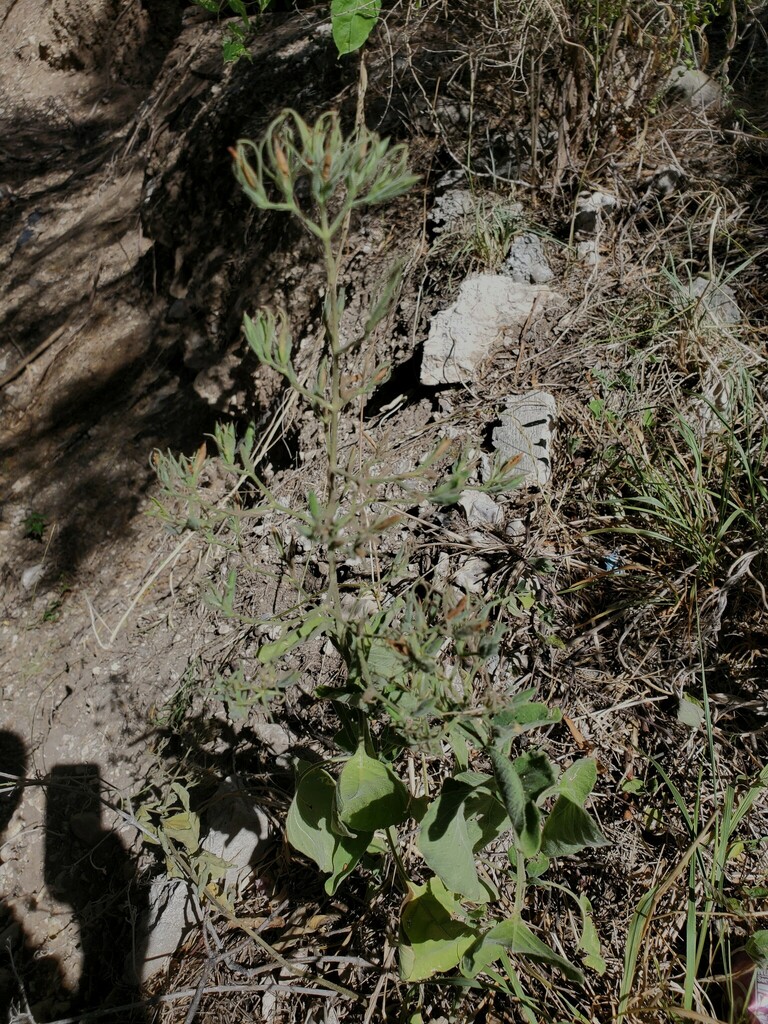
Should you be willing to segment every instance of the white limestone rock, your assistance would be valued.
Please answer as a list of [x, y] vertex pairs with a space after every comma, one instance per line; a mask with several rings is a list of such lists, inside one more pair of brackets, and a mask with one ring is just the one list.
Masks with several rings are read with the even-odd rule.
[[694, 315], [697, 323], [705, 322], [714, 327], [729, 327], [740, 323], [743, 317], [734, 292], [730, 286], [700, 275], [684, 288], [684, 294], [694, 302]]
[[548, 263], [541, 237], [531, 232], [526, 232], [514, 238], [501, 270], [514, 281], [541, 285], [551, 281], [554, 275]]
[[680, 103], [697, 112], [701, 112], [709, 108], [716, 109], [722, 105], [723, 97], [721, 88], [711, 77], [701, 70], [688, 68], [683, 65], [679, 65], [670, 72], [666, 85], [666, 97], [672, 103]]
[[469, 189], [453, 189], [437, 197], [433, 205], [429, 218], [434, 234], [439, 235], [453, 230], [465, 220], [473, 215], [476, 209], [476, 199]]
[[21, 585], [24, 590], [30, 590], [34, 588], [44, 575], [44, 563], [39, 563], [26, 568], [21, 575]]
[[201, 844], [203, 848], [231, 865], [225, 876], [224, 883], [227, 889], [235, 890], [240, 894], [252, 877], [254, 864], [264, 856], [272, 840], [270, 824], [266, 815], [233, 778], [226, 778], [206, 810], [206, 820], [210, 829]]
[[[202, 848], [229, 864], [224, 880], [225, 887], [239, 896], [253, 874], [254, 866], [262, 857], [271, 841], [271, 831], [268, 818], [234, 779], [226, 778], [203, 816], [210, 829], [201, 843]], [[198, 905], [191, 886], [186, 881], [164, 877], [155, 880], [150, 886], [148, 909], [139, 931], [147, 940], [141, 977], [144, 982], [166, 968], [171, 958], [200, 923]]]
[[509, 276], [489, 273], [470, 276], [462, 284], [455, 302], [433, 318], [423, 354], [421, 372], [421, 383], [427, 385], [462, 383], [472, 380], [480, 363], [488, 357], [498, 343], [509, 345], [519, 341], [524, 330], [535, 327], [548, 311], [563, 304], [563, 297], [546, 286], [514, 282]]
[[543, 391], [533, 391], [507, 399], [505, 410], [500, 415], [500, 425], [493, 430], [492, 440], [497, 453], [505, 462], [515, 458], [519, 459], [517, 467], [527, 486], [544, 487], [551, 477], [551, 449], [557, 412], [556, 402], [552, 395]]
[[499, 526], [503, 520], [503, 513], [495, 501], [486, 493], [467, 489], [461, 493], [458, 504], [464, 509], [469, 527], [493, 529]]
[[481, 593], [484, 588], [485, 581], [491, 574], [491, 564], [486, 560], [477, 556], [470, 556], [462, 560], [460, 567], [454, 574], [452, 578], [453, 582], [463, 590], [469, 593]]
[[140, 929], [146, 937], [146, 946], [140, 980], [145, 983], [159, 972], [167, 968], [172, 957], [195, 928], [199, 926], [199, 917], [191, 886], [186, 881], [163, 877], [153, 881], [150, 887], [146, 917]]

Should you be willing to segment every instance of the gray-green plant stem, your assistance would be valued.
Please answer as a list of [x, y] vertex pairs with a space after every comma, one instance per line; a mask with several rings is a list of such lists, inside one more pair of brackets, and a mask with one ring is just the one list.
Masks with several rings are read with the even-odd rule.
[[527, 876], [525, 866], [525, 858], [522, 852], [516, 848], [516, 874], [515, 897], [514, 908], [515, 914], [521, 915], [524, 907], [524, 900]]
[[396, 831], [393, 825], [386, 829], [386, 839], [394, 860], [397, 875], [403, 889], [406, 894], [410, 891], [410, 881], [406, 871], [398, 848]]
[[[340, 418], [342, 409], [340, 331], [338, 281], [338, 257], [333, 249], [333, 232], [328, 220], [327, 210], [323, 207], [320, 221], [326, 276], [327, 295], [326, 300], [326, 331], [331, 360], [331, 400], [327, 415], [323, 417], [326, 433], [328, 466], [327, 471], [326, 526], [328, 538], [329, 592], [337, 622], [343, 621], [338, 581], [337, 562], [333, 533], [333, 524], [339, 504], [340, 497], [339, 486], [338, 445]], [[343, 250], [344, 233], [339, 246], [339, 254]]]

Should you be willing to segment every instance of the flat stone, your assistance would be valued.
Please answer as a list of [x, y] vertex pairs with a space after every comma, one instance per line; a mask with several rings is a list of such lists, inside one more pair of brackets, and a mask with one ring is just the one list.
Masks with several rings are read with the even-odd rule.
[[[203, 818], [210, 828], [200, 846], [230, 864], [224, 879], [224, 886], [239, 896], [253, 874], [254, 866], [265, 854], [272, 840], [268, 818], [236, 780], [227, 777], [207, 807]], [[167, 966], [170, 960], [199, 922], [196, 902], [190, 885], [185, 880], [160, 878], [151, 883], [146, 916], [140, 931], [146, 939], [145, 961], [142, 971], [142, 981], [146, 981]]]
[[44, 573], [44, 567], [43, 562], [29, 567], [22, 572], [20, 581], [23, 589], [28, 590], [32, 589], [40, 580]]
[[541, 391], [533, 391], [526, 394], [507, 399], [505, 409], [500, 416], [500, 425], [493, 430], [492, 440], [496, 451], [504, 462], [518, 458], [517, 467], [526, 485], [543, 487], [551, 478], [551, 445], [557, 413], [556, 401], [551, 394]]
[[146, 982], [156, 974], [166, 969], [172, 957], [199, 922], [191, 887], [185, 880], [160, 878], [153, 881], [150, 886], [147, 915], [141, 930], [146, 937], [146, 946], [141, 974], [141, 982]]
[[297, 741], [297, 738], [289, 731], [280, 724], [273, 722], [253, 722], [250, 727], [252, 732], [269, 750], [272, 754], [279, 755], [286, 754]]
[[591, 239], [600, 232], [606, 216], [618, 209], [620, 204], [615, 196], [601, 191], [596, 191], [589, 193], [582, 193], [577, 197], [574, 219], [574, 231], [576, 238], [582, 241]]
[[437, 197], [430, 213], [430, 222], [435, 236], [453, 230], [465, 220], [474, 214], [477, 206], [474, 195], [467, 189], [453, 189]]
[[618, 199], [613, 194], [602, 192], [598, 190], [590, 193], [581, 193], [578, 198], [576, 204], [577, 210], [597, 212], [608, 211], [618, 208], [619, 203]]
[[458, 504], [464, 509], [469, 527], [488, 528], [492, 529], [500, 525], [503, 520], [503, 513], [495, 501], [485, 492], [469, 490], [462, 491]]
[[684, 288], [685, 294], [695, 301], [694, 312], [697, 322], [708, 321], [711, 326], [719, 327], [736, 325], [742, 321], [743, 317], [734, 292], [732, 288], [726, 284], [717, 282], [700, 275]]
[[720, 106], [723, 98], [721, 88], [711, 77], [701, 70], [688, 68], [680, 64], [671, 71], [666, 84], [666, 97], [670, 102], [684, 104], [693, 110], [701, 112], [708, 108]]
[[462, 383], [472, 380], [480, 363], [490, 355], [496, 344], [518, 342], [524, 330], [530, 328], [552, 307], [563, 304], [562, 297], [546, 286], [516, 282], [506, 275], [480, 274], [467, 278], [461, 285], [457, 299], [450, 307], [434, 316], [424, 348], [421, 371], [421, 383], [427, 385]]
[[552, 279], [554, 275], [548, 263], [541, 238], [532, 232], [527, 232], [518, 236], [513, 240], [506, 258], [502, 266], [502, 271], [514, 281], [519, 282], [537, 284], [545, 284]]
[[210, 829], [201, 844], [203, 848], [231, 865], [224, 879], [225, 886], [240, 893], [252, 876], [254, 865], [264, 856], [272, 841], [271, 830], [268, 817], [234, 779], [228, 778], [222, 784], [206, 810], [205, 817]]
[[459, 568], [452, 577], [453, 582], [459, 587], [469, 593], [479, 593], [483, 590], [484, 582], [491, 573], [491, 564], [486, 560], [477, 556], [470, 556], [463, 560]]

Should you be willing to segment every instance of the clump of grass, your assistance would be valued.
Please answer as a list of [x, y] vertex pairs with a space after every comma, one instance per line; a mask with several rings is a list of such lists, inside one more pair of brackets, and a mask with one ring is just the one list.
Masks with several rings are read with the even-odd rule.
[[523, 226], [519, 204], [497, 194], [472, 196], [470, 206], [438, 235], [431, 249], [430, 256], [435, 261], [447, 265], [453, 275], [459, 274], [463, 275], [481, 270], [498, 270], [508, 255], [512, 242]]
[[691, 622], [694, 609], [702, 600], [716, 612], [711, 626], [716, 636], [728, 600], [738, 596], [740, 604], [750, 590], [758, 601], [762, 599], [759, 568], [765, 560], [768, 531], [768, 486], [765, 479], [768, 462], [768, 435], [759, 417], [747, 407], [741, 422], [726, 417], [707, 403], [718, 429], [705, 434], [679, 413], [666, 424], [657, 424], [642, 432], [642, 442], [630, 446], [615, 469], [619, 492], [615, 525], [601, 529], [623, 542], [629, 560], [647, 567], [664, 592], [663, 603], [681, 610]]

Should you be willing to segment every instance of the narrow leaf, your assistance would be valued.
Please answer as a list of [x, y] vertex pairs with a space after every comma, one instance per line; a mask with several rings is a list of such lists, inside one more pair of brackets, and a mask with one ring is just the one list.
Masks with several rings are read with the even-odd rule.
[[469, 952], [465, 958], [464, 967], [469, 976], [474, 976], [490, 964], [500, 958], [505, 950], [558, 968], [567, 979], [579, 984], [583, 984], [583, 973], [567, 960], [557, 954], [534, 934], [524, 923], [518, 914], [492, 927]]
[[583, 962], [585, 966], [590, 968], [600, 975], [604, 974], [607, 968], [606, 963], [601, 954], [599, 938], [592, 915], [592, 907], [587, 897], [582, 894], [579, 897], [579, 905], [582, 913], [583, 929], [579, 944], [579, 948], [584, 951]]

